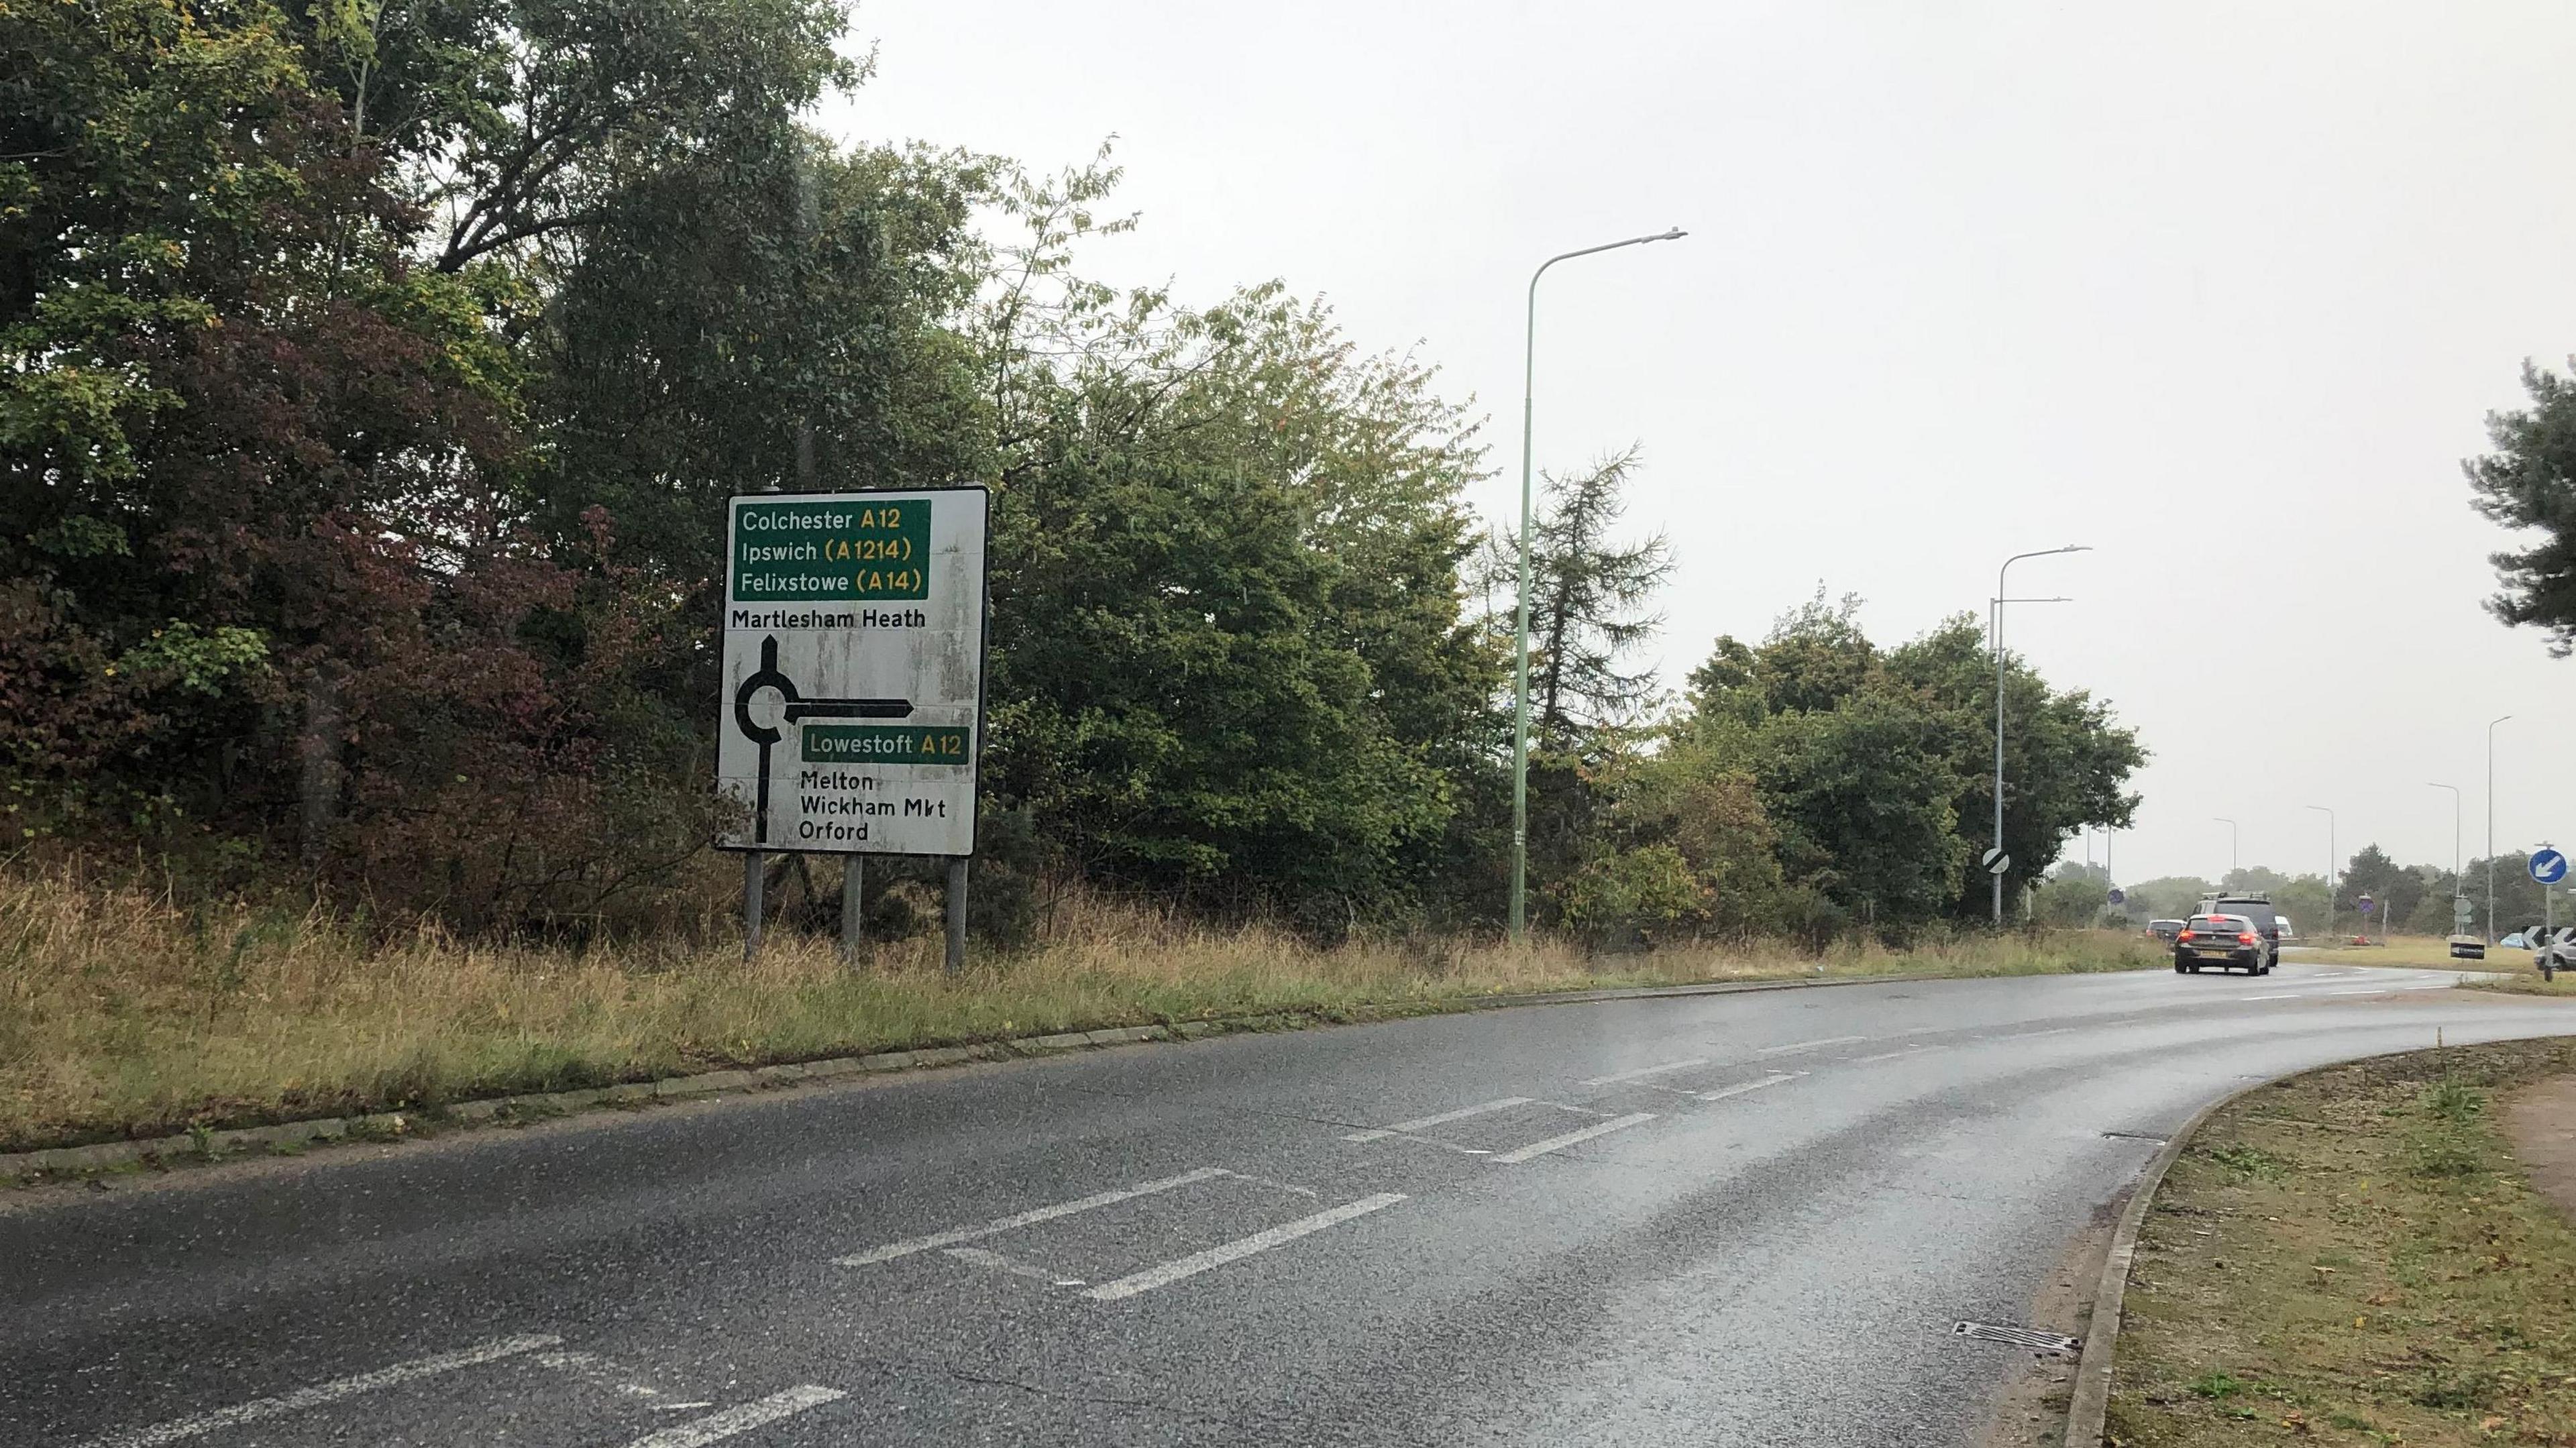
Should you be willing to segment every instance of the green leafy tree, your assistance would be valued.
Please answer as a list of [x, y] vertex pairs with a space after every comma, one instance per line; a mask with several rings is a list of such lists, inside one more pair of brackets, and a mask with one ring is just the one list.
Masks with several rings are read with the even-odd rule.
[[1026, 802], [1069, 861], [1101, 877], [1177, 890], [1214, 905], [1284, 907], [1319, 928], [1410, 901], [1442, 854], [1466, 750], [1499, 676], [1464, 615], [1458, 568], [1470, 545], [1456, 494], [1478, 456], [1465, 423], [1408, 362], [1356, 355], [1322, 309], [1261, 288], [1209, 313], [1189, 313], [1148, 298], [1120, 325], [1090, 328], [1084, 311], [1031, 312], [1061, 327], [1062, 366], [1014, 368], [999, 403], [1014, 445], [997, 499], [991, 769], [1002, 797]]
[[2198, 877], [2160, 877], [2123, 887], [2124, 892], [2140, 917], [2146, 919], [2183, 919], [2193, 913], [2199, 901], [2212, 893], [2214, 886]]
[[[2138, 799], [2124, 785], [2147, 756], [2134, 731], [2117, 724], [2109, 706], [2081, 690], [2053, 690], [2035, 670], [2008, 655], [2003, 680], [2006, 713], [2004, 847], [2014, 864], [2004, 883], [2008, 906], [2022, 881], [2044, 878], [2070, 838], [2087, 826], [2124, 827], [2131, 821]], [[1963, 833], [1982, 848], [1992, 838], [1995, 662], [1974, 619], [1962, 614], [1886, 655], [1886, 672], [1893, 685], [1912, 690], [1948, 724], [1947, 760], [1962, 784], [1952, 804]], [[1988, 885], [1982, 877], [1968, 880], [1954, 909], [1964, 918], [1975, 918], [1986, 909]]]
[[2526, 548], [2502, 550], [2490, 556], [2504, 586], [2488, 607], [2507, 626], [2532, 625], [2547, 631], [2552, 654], [2563, 658], [2576, 649], [2576, 380], [2527, 363], [2522, 378], [2532, 405], [2528, 409], [2489, 414], [2487, 425], [2494, 452], [2463, 463], [2477, 511], [2508, 528], [2539, 535]]
[[2061, 927], [2087, 927], [2103, 923], [2111, 909], [2108, 899], [2110, 886], [2107, 872], [2097, 866], [2071, 863], [2061, 865], [2034, 893], [2033, 913], [2039, 920]]

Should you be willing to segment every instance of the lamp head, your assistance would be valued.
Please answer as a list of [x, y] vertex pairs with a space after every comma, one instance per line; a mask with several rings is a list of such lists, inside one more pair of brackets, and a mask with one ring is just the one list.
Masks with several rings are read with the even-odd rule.
[[1671, 227], [1666, 232], [1643, 238], [1647, 241], [1657, 241], [1676, 240], [1684, 238], [1689, 234], [1678, 227]]

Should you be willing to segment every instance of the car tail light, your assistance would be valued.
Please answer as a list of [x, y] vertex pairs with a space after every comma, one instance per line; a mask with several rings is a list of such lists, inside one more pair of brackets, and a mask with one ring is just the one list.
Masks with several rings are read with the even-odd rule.
[[2195, 932], [2189, 929], [2183, 929], [2177, 936], [2177, 941], [2189, 941], [2195, 939]]
[[2255, 935], [2251, 933], [2240, 933], [2236, 938], [2239, 944], [2248, 945], [2254, 944], [2256, 939]]

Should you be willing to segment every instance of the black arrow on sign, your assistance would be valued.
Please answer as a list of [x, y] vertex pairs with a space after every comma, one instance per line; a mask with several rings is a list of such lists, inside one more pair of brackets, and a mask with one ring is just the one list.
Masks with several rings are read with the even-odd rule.
[[771, 749], [783, 736], [779, 728], [758, 724], [751, 712], [752, 698], [763, 689], [775, 690], [784, 699], [783, 722], [800, 723], [811, 718], [906, 719], [915, 708], [909, 699], [803, 699], [795, 682], [778, 668], [778, 643], [774, 635], [764, 635], [759, 669], [745, 678], [735, 693], [734, 715], [737, 728], [758, 746], [759, 756], [754, 844], [766, 844], [770, 807]]

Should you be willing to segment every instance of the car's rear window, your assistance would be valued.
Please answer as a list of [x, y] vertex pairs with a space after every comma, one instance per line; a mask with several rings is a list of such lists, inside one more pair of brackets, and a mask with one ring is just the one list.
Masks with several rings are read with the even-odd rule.
[[2221, 933], [2239, 933], [2250, 928], [2250, 922], [2241, 917], [2233, 916], [2199, 916], [2191, 920], [2189, 928], [2196, 932]]

